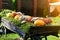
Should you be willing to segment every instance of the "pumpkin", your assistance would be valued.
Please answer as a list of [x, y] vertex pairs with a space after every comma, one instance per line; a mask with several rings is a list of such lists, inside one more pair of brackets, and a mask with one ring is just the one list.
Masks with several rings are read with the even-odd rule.
[[45, 24], [46, 23], [42, 20], [35, 20], [34, 23], [35, 26], [44, 26]]
[[16, 21], [17, 19], [18, 21], [21, 16], [20, 15], [16, 15], [15, 17]]
[[8, 17], [14, 18], [13, 17], [12, 13], [9, 13], [5, 15]]
[[15, 11], [12, 11], [13, 18], [14, 17], [17, 15]]

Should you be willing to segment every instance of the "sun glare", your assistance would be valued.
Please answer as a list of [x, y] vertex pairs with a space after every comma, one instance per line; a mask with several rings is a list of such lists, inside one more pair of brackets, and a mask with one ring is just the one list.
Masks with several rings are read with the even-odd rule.
[[49, 3], [49, 5], [60, 5], [60, 2], [56, 2], [54, 3]]

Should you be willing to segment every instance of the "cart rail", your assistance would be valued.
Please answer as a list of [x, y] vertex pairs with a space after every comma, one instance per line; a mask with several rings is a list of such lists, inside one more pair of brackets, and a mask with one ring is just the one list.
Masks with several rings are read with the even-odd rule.
[[2, 26], [3, 26], [13, 32], [17, 32], [15, 33], [19, 34], [19, 36], [25, 37], [25, 35], [26, 33], [21, 30], [16, 26], [15, 26], [10, 22], [7, 20], [3, 18], [1, 18]]

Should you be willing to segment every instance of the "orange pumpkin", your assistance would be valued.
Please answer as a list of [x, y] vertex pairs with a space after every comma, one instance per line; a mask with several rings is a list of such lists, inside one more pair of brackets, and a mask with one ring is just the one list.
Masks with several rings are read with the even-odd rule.
[[16, 15], [15, 17], [16, 21], [17, 19], [18, 21], [21, 16], [20, 15]]
[[17, 15], [15, 11], [12, 11], [13, 18], [14, 17]]
[[46, 23], [42, 20], [36, 20], [35, 22], [34, 20], [34, 25], [37, 26], [44, 26], [45, 24]]

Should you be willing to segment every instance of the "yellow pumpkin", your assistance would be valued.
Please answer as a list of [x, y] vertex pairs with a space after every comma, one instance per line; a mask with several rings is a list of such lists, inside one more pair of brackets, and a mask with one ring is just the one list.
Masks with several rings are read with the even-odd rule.
[[5, 15], [8, 17], [14, 18], [13, 17], [12, 13], [9, 13]]

